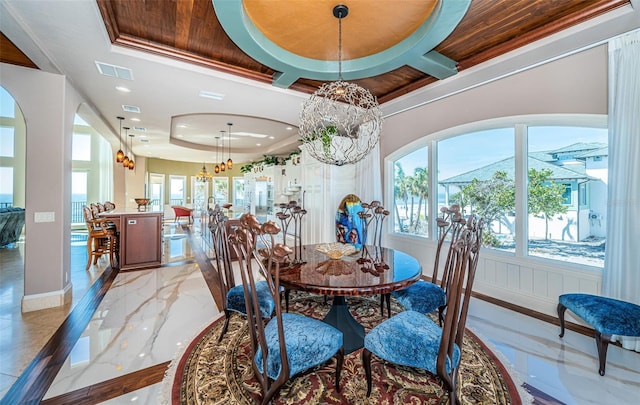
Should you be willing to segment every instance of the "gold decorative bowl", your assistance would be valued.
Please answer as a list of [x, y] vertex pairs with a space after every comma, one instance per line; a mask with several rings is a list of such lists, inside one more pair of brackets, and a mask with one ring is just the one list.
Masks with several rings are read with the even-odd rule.
[[150, 198], [134, 198], [135, 202], [140, 206], [141, 205], [148, 205], [151, 200]]
[[325, 243], [317, 246], [316, 250], [328, 256], [332, 259], [336, 260], [356, 252], [356, 250], [354, 246], [350, 244], [336, 243]]

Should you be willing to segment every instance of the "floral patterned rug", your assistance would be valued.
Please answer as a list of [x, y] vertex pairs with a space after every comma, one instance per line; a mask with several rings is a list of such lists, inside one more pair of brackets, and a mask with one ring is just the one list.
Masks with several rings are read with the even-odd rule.
[[[171, 404], [260, 404], [260, 387], [253, 375], [251, 364], [251, 352], [246, 319], [235, 313], [231, 318], [229, 329], [221, 344], [216, 343], [224, 322], [224, 317], [218, 319], [198, 335], [172, 367], [175, 371], [171, 384]], [[425, 371], [394, 365], [372, 356], [373, 389], [370, 397], [366, 397], [366, 383], [360, 349], [345, 356], [341, 378], [341, 392], [336, 392], [334, 383], [335, 359], [294, 378], [284, 385], [274, 399], [273, 404], [446, 404], [450, 401], [440, 381]], [[463, 345], [463, 350], [458, 382], [459, 398], [463, 404], [523, 404], [518, 388], [502, 364], [476, 336], [467, 331]], [[384, 319], [380, 314], [379, 301], [377, 297], [348, 297], [349, 308], [354, 317], [368, 330]], [[324, 297], [305, 293], [291, 292], [290, 311], [321, 319], [330, 308], [331, 298], [326, 304]], [[392, 299], [392, 314], [401, 311], [401, 307]]]

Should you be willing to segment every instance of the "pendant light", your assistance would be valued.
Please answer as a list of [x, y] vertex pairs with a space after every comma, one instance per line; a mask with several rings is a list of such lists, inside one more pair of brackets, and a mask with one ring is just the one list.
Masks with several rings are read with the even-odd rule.
[[132, 153], [132, 156], [129, 160], [128, 165], [129, 170], [133, 170], [135, 167], [135, 163], [133, 159], [132, 147], [133, 137], [135, 137], [135, 135], [133, 134], [129, 134], [130, 139], [131, 139], [129, 151]]
[[119, 120], [120, 124], [119, 141], [120, 147], [116, 154], [116, 163], [122, 163], [124, 159], [125, 155], [123, 151], [122, 150], [122, 122], [124, 119], [124, 117], [118, 116], [117, 119]]
[[342, 19], [348, 16], [349, 8], [344, 5], [336, 5], [333, 10], [333, 14], [338, 20], [338, 81], [326, 83], [316, 90], [304, 104], [300, 116], [299, 135], [304, 146], [311, 156], [321, 162], [338, 166], [355, 163], [367, 156], [379, 142], [382, 119], [382, 113], [376, 98], [367, 90], [356, 84], [343, 81], [342, 72]]
[[228, 136], [229, 142], [228, 141], [229, 147], [229, 157], [227, 161], [227, 167], [230, 171], [231, 170], [233, 166], [233, 162], [230, 155], [231, 143], [231, 126], [234, 124], [230, 123], [227, 123], [227, 124], [229, 128], [228, 132]]
[[[216, 161], [218, 161], [218, 151], [219, 141], [220, 137], [216, 137]], [[221, 169], [219, 165], [220, 164], [216, 164], [215, 169], [214, 167], [214, 171], [217, 175], [219, 173]], [[221, 133], [224, 133], [224, 131], [221, 131]]]
[[[125, 152], [125, 155], [123, 161], [122, 160], [123, 167], [127, 168], [129, 164], [129, 160], [130, 160], [127, 154]], [[124, 127], [126, 134], [127, 138], [125, 138], [125, 150], [129, 149], [127, 147], [128, 131], [129, 127]]]
[[221, 157], [222, 155], [222, 160], [220, 164], [220, 169], [223, 173], [226, 169], [226, 164], [224, 160], [224, 133], [223, 131], [222, 142], [222, 150]]

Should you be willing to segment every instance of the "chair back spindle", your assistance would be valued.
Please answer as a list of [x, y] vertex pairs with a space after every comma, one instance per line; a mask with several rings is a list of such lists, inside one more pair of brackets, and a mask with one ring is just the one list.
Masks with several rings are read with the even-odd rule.
[[447, 371], [447, 364], [453, 356], [455, 345], [462, 347], [469, 304], [478, 261], [482, 237], [483, 220], [472, 214], [465, 222], [465, 226], [461, 229], [460, 234], [456, 241], [451, 245], [447, 260], [447, 271], [450, 277], [447, 307], [442, 328], [442, 335], [436, 364], [437, 374], [450, 386], [455, 386], [457, 374], [457, 368]]
[[[228, 219], [220, 206], [216, 204], [213, 209], [209, 211], [209, 221], [208, 225], [210, 232], [213, 251], [213, 258], [217, 272], [218, 271], [222, 296], [225, 297], [229, 290], [236, 285], [233, 271], [227, 231]], [[223, 299], [223, 310], [226, 310], [226, 300]]]
[[[269, 350], [265, 336], [266, 321], [260, 316], [260, 311], [256, 285], [256, 274], [264, 274], [274, 300], [278, 300], [280, 265], [284, 258], [291, 253], [291, 249], [283, 244], [273, 244], [273, 238], [281, 229], [274, 223], [270, 221], [261, 225], [253, 215], [245, 214], [240, 219], [240, 226], [230, 235], [229, 240], [238, 255], [241, 276], [244, 289], [250, 336], [254, 361], [252, 361], [254, 373], [261, 386], [265, 399], [270, 398], [281, 385], [289, 379], [290, 372], [285, 341], [281, 307], [276, 304], [275, 315], [278, 329], [280, 372], [277, 379], [271, 380], [268, 375], [269, 366], [268, 361]], [[262, 366], [262, 372], [257, 366], [256, 361], [260, 362]], [[259, 239], [263, 247], [258, 248]], [[255, 353], [260, 353], [259, 358]]]

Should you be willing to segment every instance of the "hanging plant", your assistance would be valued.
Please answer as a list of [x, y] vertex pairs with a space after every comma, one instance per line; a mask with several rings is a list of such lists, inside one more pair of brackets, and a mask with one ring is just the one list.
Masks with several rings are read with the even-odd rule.
[[260, 162], [262, 163], [266, 166], [273, 165], [278, 165], [279, 163], [279, 157], [278, 157], [274, 155], [263, 155], [264, 157], [262, 161]]
[[248, 173], [252, 171], [254, 166], [253, 163], [250, 163], [243, 166], [241, 166], [240, 171], [243, 173]]

